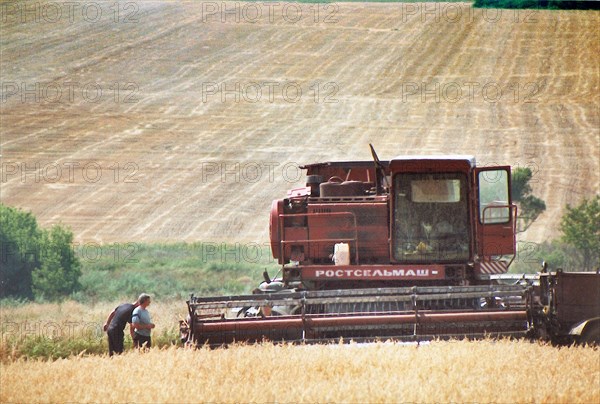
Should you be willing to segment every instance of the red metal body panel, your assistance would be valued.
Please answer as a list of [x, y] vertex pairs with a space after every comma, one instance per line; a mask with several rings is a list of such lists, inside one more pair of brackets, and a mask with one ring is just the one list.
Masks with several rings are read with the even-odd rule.
[[257, 318], [196, 322], [193, 331], [197, 343], [203, 344], [207, 341], [213, 345], [227, 344], [236, 341], [258, 342], [266, 340], [309, 341], [343, 337], [349, 340], [364, 337], [371, 339], [376, 336], [415, 340], [430, 339], [434, 336], [445, 335], [460, 338], [466, 335], [501, 335], [522, 334], [527, 325], [527, 312], [523, 310], [509, 311], [469, 312], [453, 312], [417, 311], [410, 313], [367, 313], [352, 315], [325, 315], [313, 314], [271, 317], [263, 319]]
[[196, 332], [201, 335], [205, 333], [221, 333], [235, 331], [248, 331], [252, 330], [259, 331], [279, 329], [292, 329], [351, 326], [380, 326], [392, 324], [397, 324], [465, 322], [481, 323], [487, 321], [526, 321], [527, 315], [526, 311], [471, 312], [440, 313], [421, 311], [407, 314], [389, 314], [342, 316], [289, 316], [273, 317], [262, 320], [257, 318], [241, 320], [198, 323]]
[[576, 273], [560, 272], [555, 274], [555, 291], [554, 302], [557, 318], [559, 322], [567, 327], [589, 318], [600, 317], [600, 275], [594, 272], [580, 272]]
[[[316, 260], [330, 260], [330, 255], [333, 251], [335, 240], [347, 240], [357, 238], [349, 243], [351, 248], [351, 257], [357, 257], [358, 263], [355, 258], [353, 264], [378, 262], [383, 263], [389, 263], [388, 248], [388, 207], [386, 201], [376, 202], [366, 201], [355, 203], [311, 203], [308, 207], [308, 227], [310, 231], [310, 238], [318, 240], [333, 240], [328, 242], [314, 243], [310, 246], [310, 257]], [[339, 215], [330, 215], [337, 212]], [[358, 254], [355, 253], [358, 247]]]
[[[494, 167], [476, 168], [473, 175], [475, 194], [474, 192], [475, 201], [473, 222], [476, 228], [477, 252], [485, 260], [489, 260], [491, 256], [511, 255], [515, 255], [516, 241], [516, 207], [510, 204], [511, 199], [510, 192], [510, 166], [498, 166]], [[489, 216], [493, 216], [495, 211], [509, 211], [506, 223], [486, 223], [481, 220], [479, 209], [479, 190], [481, 186], [479, 183], [479, 174], [488, 171], [496, 171], [498, 170], [505, 170], [508, 174], [508, 200], [503, 203], [498, 204], [484, 208], [483, 213], [485, 218], [489, 212]]]
[[389, 165], [391, 173], [406, 172], [413, 172], [417, 173], [422, 172], [430, 172], [434, 173], [445, 172], [460, 172], [469, 173], [472, 168], [471, 164], [466, 158], [462, 159], [446, 159], [442, 157], [438, 159], [431, 158], [427, 159], [419, 159], [416, 155], [414, 160], [408, 157], [401, 159], [392, 160]]
[[274, 258], [278, 260], [279, 264], [284, 264], [284, 257], [281, 256], [280, 251], [280, 243], [282, 238], [280, 232], [279, 215], [283, 213], [283, 200], [276, 200], [272, 202], [270, 216], [269, 227], [270, 235], [271, 251]]

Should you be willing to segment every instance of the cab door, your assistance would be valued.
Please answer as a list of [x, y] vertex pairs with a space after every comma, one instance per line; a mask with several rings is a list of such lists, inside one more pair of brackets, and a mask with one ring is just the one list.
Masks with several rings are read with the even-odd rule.
[[485, 260], [498, 256], [515, 254], [516, 234], [516, 206], [512, 204], [510, 189], [510, 166], [494, 166], [496, 167], [475, 168], [476, 210], [477, 218], [476, 222], [477, 254]]

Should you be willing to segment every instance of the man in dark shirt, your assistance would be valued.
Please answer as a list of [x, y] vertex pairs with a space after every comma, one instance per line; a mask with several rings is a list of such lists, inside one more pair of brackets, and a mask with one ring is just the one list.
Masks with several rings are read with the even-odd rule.
[[130, 333], [133, 337], [134, 330], [131, 323], [132, 315], [135, 308], [139, 305], [139, 301], [132, 303], [124, 303], [115, 308], [109, 315], [103, 328], [107, 333], [108, 337], [109, 355], [118, 354], [122, 353], [124, 349], [124, 330], [127, 323], [130, 323]]

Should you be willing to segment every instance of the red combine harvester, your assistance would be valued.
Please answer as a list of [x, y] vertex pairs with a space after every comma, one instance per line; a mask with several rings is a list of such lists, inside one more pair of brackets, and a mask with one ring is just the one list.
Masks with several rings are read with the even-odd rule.
[[265, 280], [251, 296], [191, 297], [188, 303], [189, 317], [181, 326], [182, 340], [199, 344], [221, 345], [237, 341], [305, 341], [394, 339], [416, 341], [438, 338], [475, 338], [485, 336], [530, 336], [568, 343], [572, 341], [594, 342], [600, 340], [600, 273], [545, 273], [529, 276], [505, 275], [516, 253], [516, 207], [511, 201], [510, 166], [477, 167], [472, 156], [408, 156], [380, 162], [372, 146], [373, 161], [317, 163], [301, 167], [307, 171], [306, 187], [289, 191], [287, 198], [273, 201], [270, 217], [271, 252], [281, 265], [281, 278], [271, 280], [265, 272]]

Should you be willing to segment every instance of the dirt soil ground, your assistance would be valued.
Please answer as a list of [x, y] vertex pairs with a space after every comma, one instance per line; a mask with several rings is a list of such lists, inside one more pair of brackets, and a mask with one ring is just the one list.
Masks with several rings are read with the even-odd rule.
[[148, 2], [59, 2], [2, 2], [0, 34], [2, 84], [1, 117], [1, 202], [33, 211], [43, 226], [61, 222], [72, 227], [78, 242], [227, 240], [232, 241], [266, 240], [271, 200], [284, 196], [287, 189], [303, 185], [298, 165], [320, 161], [370, 159], [368, 143], [374, 144], [382, 160], [402, 154], [454, 153], [475, 155], [480, 164], [509, 164], [533, 169], [534, 193], [546, 201], [547, 211], [522, 237], [530, 241], [541, 241], [558, 235], [557, 224], [566, 203], [575, 204], [600, 192], [600, 15], [597, 11], [481, 10], [464, 3], [375, 4], [371, 3], [304, 4], [294, 3]]

